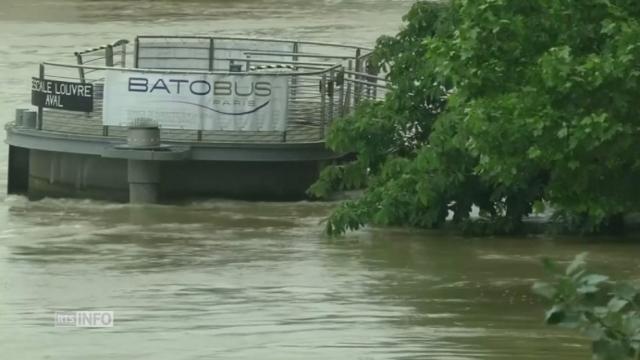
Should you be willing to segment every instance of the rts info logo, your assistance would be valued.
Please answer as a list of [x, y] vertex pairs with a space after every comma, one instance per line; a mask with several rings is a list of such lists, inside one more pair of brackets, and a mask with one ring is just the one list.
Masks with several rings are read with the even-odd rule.
[[54, 323], [56, 327], [72, 327], [95, 328], [114, 327], [114, 311], [76, 311], [74, 312], [55, 312]]

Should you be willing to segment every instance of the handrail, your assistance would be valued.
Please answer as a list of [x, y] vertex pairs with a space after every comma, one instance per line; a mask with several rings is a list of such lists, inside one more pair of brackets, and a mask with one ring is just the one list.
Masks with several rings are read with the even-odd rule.
[[252, 58], [218, 58], [215, 60], [227, 60], [237, 62], [249, 62], [264, 63], [283, 64], [304, 65], [317, 66], [342, 65], [338, 64], [323, 62], [305, 62], [282, 60], [275, 60]]
[[230, 40], [238, 40], [261, 41], [268, 42], [266, 41], [289, 43], [298, 43], [304, 45], [304, 44], [320, 46], [330, 46], [353, 49], [361, 49], [365, 51], [373, 51], [373, 49], [359, 46], [335, 43], [314, 41], [306, 41], [290, 39], [266, 38], [251, 38], [243, 37], [221, 36], [202, 36], [192, 35], [188, 36], [170, 35], [139, 35], [135, 38], [153, 38], [160, 39], [164, 38], [171, 39], [198, 39]]
[[[109, 45], [104, 45], [106, 46], [100, 46], [95, 48], [87, 49], [82, 51], [76, 52], [74, 52], [74, 55], [79, 56], [77, 55], [82, 55], [93, 52], [101, 50], [105, 50]], [[111, 46], [115, 47], [121, 45], [125, 45], [129, 43], [129, 40], [123, 39], [117, 41], [110, 45]]]
[[[100, 66], [84, 65], [50, 62], [42, 62], [43, 65], [53, 66], [66, 68], [100, 70], [114, 70], [128, 72], [141, 72], [167, 74], [194, 74], [205, 75], [210, 74], [233, 75], [246, 76], [259, 74], [264, 76], [265, 72], [241, 72], [219, 71], [186, 70], [154, 69], [126, 68], [118, 67]], [[307, 76], [323, 74], [341, 68], [342, 64], [336, 64], [322, 70], [310, 72], [286, 72], [268, 73], [272, 76]], [[243, 59], [241, 60], [245, 61], [248, 59]]]
[[385, 78], [374, 75], [368, 73], [358, 72], [348, 70], [344, 70], [344, 73], [357, 76], [362, 77], [373, 80], [378, 80], [388, 82], [389, 80]]
[[290, 56], [303, 57], [316, 58], [337, 59], [344, 60], [355, 59], [355, 56], [346, 56], [330, 55], [326, 55], [311, 53], [282, 52], [274, 51], [271, 52], [267, 51], [244, 51], [243, 54], [248, 55], [274, 56]]
[[390, 85], [386, 84], [379, 84], [361, 80], [355, 79], [345, 79], [345, 82], [351, 82], [368, 86], [372, 86], [373, 87], [386, 89], [390, 88]]

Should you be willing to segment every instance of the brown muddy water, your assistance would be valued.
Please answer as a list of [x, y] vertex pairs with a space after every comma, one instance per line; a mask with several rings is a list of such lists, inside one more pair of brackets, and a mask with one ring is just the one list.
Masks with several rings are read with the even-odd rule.
[[[595, 267], [619, 277], [639, 278], [638, 245], [599, 239], [590, 240], [544, 236], [521, 238], [466, 238], [450, 234], [401, 230], [368, 229], [338, 241], [323, 237], [321, 222], [335, 203], [253, 203], [213, 200], [180, 206], [137, 207], [78, 200], [46, 200], [34, 202], [0, 193], [0, 359], [485, 359], [589, 359], [588, 343], [573, 333], [547, 328], [541, 323], [544, 306], [528, 291], [532, 282], [543, 275], [539, 263], [543, 255], [564, 259], [589, 250]], [[369, 44], [380, 34], [396, 32], [411, 1], [367, 0], [158, 1], [0, 0], [0, 124], [12, 121], [14, 108], [28, 105], [30, 77], [36, 74], [39, 61], [65, 59], [73, 52], [139, 34], [206, 34], [289, 38]], [[102, 310], [115, 311], [115, 327], [106, 329], [54, 327], [55, 311]], [[6, 189], [7, 148], [0, 146], [0, 189]]]

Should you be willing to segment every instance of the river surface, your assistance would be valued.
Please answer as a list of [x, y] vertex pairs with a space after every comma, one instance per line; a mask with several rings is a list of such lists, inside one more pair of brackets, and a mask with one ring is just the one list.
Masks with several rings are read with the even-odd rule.
[[[588, 342], [569, 332], [547, 328], [542, 324], [544, 305], [529, 292], [532, 281], [543, 276], [539, 259], [544, 256], [567, 259], [582, 251], [590, 251], [593, 265], [618, 277], [638, 278], [638, 245], [601, 238], [589, 240], [543, 236], [523, 238], [470, 238], [435, 232], [368, 229], [334, 241], [322, 235], [322, 222], [335, 203], [253, 203], [213, 200], [178, 206], [137, 207], [89, 201], [47, 199], [37, 202], [6, 195], [7, 147], [0, 146], [0, 359], [363, 359], [589, 359]], [[379, 34], [396, 32], [411, 0], [314, 0], [160, 1], [0, 0], [0, 124], [12, 120], [15, 107], [28, 106], [30, 77], [36, 74], [39, 61], [67, 59], [72, 52], [140, 34], [200, 34], [258, 36], [371, 44]], [[53, 327], [55, 311], [100, 310], [115, 311], [115, 327], [104, 329]]]

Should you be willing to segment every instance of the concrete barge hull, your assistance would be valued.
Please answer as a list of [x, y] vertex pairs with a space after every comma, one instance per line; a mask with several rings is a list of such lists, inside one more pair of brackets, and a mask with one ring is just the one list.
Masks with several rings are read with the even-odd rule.
[[[193, 198], [204, 198], [219, 197], [250, 200], [300, 200], [306, 197], [306, 190], [317, 178], [320, 164], [314, 161], [262, 162], [188, 161], [159, 162], [159, 198], [163, 203]], [[103, 158], [95, 155], [77, 154], [17, 148], [13, 147], [15, 156], [14, 162], [21, 165], [11, 172], [14, 177], [14, 193], [26, 193], [30, 199], [36, 200], [46, 197], [70, 197], [125, 202], [129, 201], [129, 190], [127, 160]], [[24, 151], [28, 151], [28, 163], [25, 167]], [[28, 182], [25, 187], [25, 177]]]

